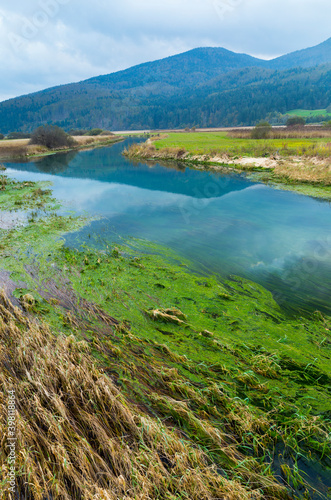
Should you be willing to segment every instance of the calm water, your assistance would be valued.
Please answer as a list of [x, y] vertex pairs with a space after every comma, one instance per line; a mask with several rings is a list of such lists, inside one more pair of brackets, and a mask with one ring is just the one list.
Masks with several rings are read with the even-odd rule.
[[20, 180], [41, 180], [52, 181], [54, 194], [65, 206], [76, 212], [101, 216], [100, 220], [95, 221], [78, 233], [68, 236], [67, 243], [76, 246], [87, 240], [98, 243], [116, 241], [121, 237], [134, 237], [164, 244], [191, 260], [194, 267], [205, 273], [213, 272], [224, 276], [235, 274], [247, 277], [262, 284], [272, 291], [277, 301], [287, 307], [317, 309], [331, 313], [331, 208], [329, 203], [275, 189], [249, 181], [244, 175], [234, 174], [228, 175], [197, 171], [180, 166], [166, 167], [159, 165], [135, 164], [122, 157], [121, 152], [130, 140], [109, 148], [52, 156], [33, 163], [7, 164], [7, 175]]

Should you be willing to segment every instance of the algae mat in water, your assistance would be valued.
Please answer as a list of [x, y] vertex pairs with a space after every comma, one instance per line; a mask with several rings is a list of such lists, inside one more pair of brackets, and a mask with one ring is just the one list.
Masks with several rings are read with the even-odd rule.
[[[39, 186], [10, 184], [5, 189], [8, 197], [25, 189], [21, 204], [6, 207], [28, 209], [25, 226], [1, 230], [0, 268], [9, 273], [12, 282], [20, 283], [13, 294], [30, 321], [45, 321], [56, 335], [64, 334], [86, 342], [86, 348], [104, 374], [115, 384], [131, 409], [151, 419], [161, 429], [164, 425], [190, 448], [200, 450], [209, 464], [224, 481], [232, 481], [234, 498], [327, 498], [330, 481], [330, 365], [331, 351], [330, 318], [317, 313], [303, 317], [288, 317], [262, 286], [236, 276], [226, 280], [195, 273], [187, 263], [165, 248], [132, 241], [128, 245], [98, 251], [83, 247], [78, 250], [66, 248], [61, 235], [82, 225], [84, 221], [55, 215], [55, 202]], [[169, 479], [167, 490], [154, 491], [152, 498], [197, 498], [182, 491], [175, 480], [174, 457], [162, 456]], [[211, 481], [202, 498], [214, 498]], [[128, 476], [123, 482], [133, 489], [134, 478]], [[93, 445], [93, 432], [84, 437]], [[96, 402], [95, 415], [103, 421]], [[31, 383], [20, 374], [22, 385]], [[60, 484], [71, 491], [71, 482]], [[285, 490], [275, 486], [275, 479]], [[44, 356], [42, 351], [34, 355]]]

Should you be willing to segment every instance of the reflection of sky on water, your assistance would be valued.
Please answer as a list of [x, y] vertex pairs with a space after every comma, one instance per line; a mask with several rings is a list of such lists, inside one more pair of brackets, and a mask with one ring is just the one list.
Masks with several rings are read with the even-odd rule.
[[[317, 297], [320, 305], [320, 290], [331, 290], [327, 275], [331, 275], [331, 252], [330, 227], [330, 207], [328, 203], [284, 191], [274, 190], [264, 185], [252, 183], [242, 176], [235, 174], [226, 176], [182, 168], [173, 169], [159, 166], [134, 165], [120, 155], [123, 145], [93, 151], [70, 157], [57, 157], [44, 163], [12, 164], [8, 165], [7, 175], [22, 180], [52, 181], [54, 194], [67, 207], [78, 212], [102, 216], [103, 220], [96, 220], [78, 234], [68, 237], [68, 243], [81, 242], [89, 235], [106, 240], [116, 233], [123, 237], [136, 237], [168, 245], [205, 270], [225, 275], [234, 274], [244, 275], [265, 284], [269, 289], [282, 288], [282, 293], [306, 295], [303, 301]], [[293, 287], [293, 272], [301, 286]]]

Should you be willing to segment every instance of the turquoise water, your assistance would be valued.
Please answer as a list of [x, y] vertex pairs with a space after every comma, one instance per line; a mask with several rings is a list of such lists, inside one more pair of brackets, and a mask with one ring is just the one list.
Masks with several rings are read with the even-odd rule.
[[134, 237], [166, 245], [191, 261], [193, 266], [204, 273], [214, 273], [224, 276], [235, 274], [246, 277], [260, 283], [270, 290], [281, 305], [290, 309], [320, 310], [331, 313], [331, 209], [329, 203], [285, 191], [276, 190], [261, 184], [252, 182], [240, 174], [219, 174], [191, 169], [181, 165], [164, 166], [130, 162], [121, 153], [131, 140], [110, 147], [78, 153], [71, 153], [52, 156], [35, 162], [7, 164], [7, 175], [20, 180], [52, 180], [54, 195], [63, 202], [66, 209], [101, 217], [80, 232], [67, 236], [67, 244], [78, 246], [85, 241], [99, 246], [123, 238]]

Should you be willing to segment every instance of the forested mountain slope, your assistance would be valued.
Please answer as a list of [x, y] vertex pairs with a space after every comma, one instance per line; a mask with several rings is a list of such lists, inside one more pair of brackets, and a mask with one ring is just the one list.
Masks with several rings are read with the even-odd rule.
[[238, 54], [222, 48], [200, 48], [161, 60], [143, 64], [119, 72], [97, 77], [81, 82], [56, 87], [0, 103], [0, 132], [5, 133], [12, 131], [30, 131], [42, 124], [51, 123], [59, 125], [67, 129], [99, 127], [114, 130], [145, 128], [173, 128], [189, 126], [222, 126], [251, 125], [273, 112], [285, 113], [290, 110], [300, 108], [311, 109], [324, 108], [331, 104], [331, 38], [318, 46], [300, 51], [269, 61], [259, 59], [243, 54]]

